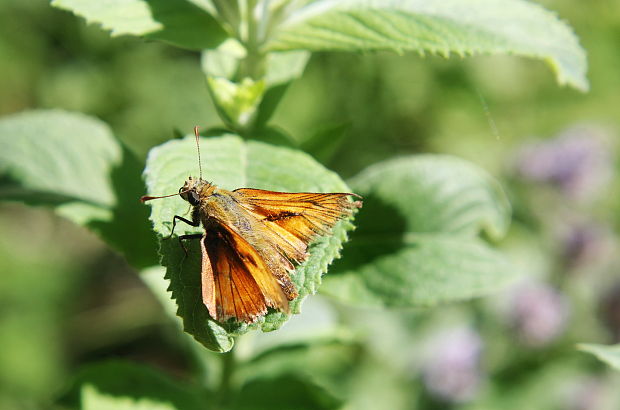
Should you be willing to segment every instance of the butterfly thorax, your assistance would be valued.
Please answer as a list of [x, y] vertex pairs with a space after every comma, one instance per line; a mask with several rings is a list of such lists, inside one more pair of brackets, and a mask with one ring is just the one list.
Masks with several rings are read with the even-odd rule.
[[180, 196], [190, 204], [193, 208], [193, 220], [199, 221], [205, 229], [213, 229], [223, 224], [230, 226], [234, 229], [248, 230], [252, 229], [243, 210], [239, 208], [232, 192], [219, 188], [215, 185], [207, 181], [200, 178], [197, 179], [190, 177], [180, 189]]

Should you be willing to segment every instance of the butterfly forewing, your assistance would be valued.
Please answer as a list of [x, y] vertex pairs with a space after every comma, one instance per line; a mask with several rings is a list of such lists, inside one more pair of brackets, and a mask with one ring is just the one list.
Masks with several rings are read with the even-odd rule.
[[288, 258], [297, 262], [303, 262], [307, 257], [307, 246], [318, 235], [326, 235], [337, 221], [351, 214], [353, 209], [360, 206], [360, 202], [351, 202], [348, 198], [352, 194], [344, 193], [285, 193], [255, 189], [242, 188], [233, 191], [243, 199], [238, 202], [266, 226], [272, 234], [273, 240], [277, 246]]

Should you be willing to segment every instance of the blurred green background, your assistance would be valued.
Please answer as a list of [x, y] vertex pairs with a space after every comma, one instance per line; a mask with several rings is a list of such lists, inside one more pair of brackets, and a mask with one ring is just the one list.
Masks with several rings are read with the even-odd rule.
[[[319, 296], [310, 299], [308, 311], [324, 313], [357, 338], [354, 352], [300, 352], [300, 367], [320, 354], [341, 358], [341, 363], [312, 367], [306, 372], [321, 385], [338, 379], [350, 393], [351, 408], [439, 408], [526, 408], [591, 409], [620, 408], [617, 375], [574, 348], [577, 342], [613, 343], [620, 341], [620, 260], [617, 254], [620, 201], [617, 173], [620, 124], [620, 3], [615, 0], [540, 2], [572, 25], [588, 53], [591, 92], [585, 94], [557, 86], [552, 73], [540, 62], [510, 57], [439, 58], [379, 53], [360, 55], [323, 53], [313, 56], [302, 78], [291, 85], [271, 122], [302, 144], [322, 135], [334, 136], [318, 159], [346, 179], [376, 161], [407, 153], [436, 152], [458, 155], [476, 163], [500, 179], [513, 202], [514, 218], [510, 235], [501, 245], [530, 278], [496, 297], [425, 311], [366, 311], [335, 305]], [[89, 232], [53, 215], [50, 210], [3, 202], [0, 209], [0, 408], [44, 408], [68, 386], [68, 380], [82, 365], [106, 358], [124, 358], [150, 364], [184, 380], [192, 380], [196, 364], [189, 349], [154, 297], [124, 260]], [[117, 136], [143, 160], [149, 149], [197, 125], [211, 127], [219, 122], [208, 95], [199, 55], [157, 43], [128, 38], [110, 38], [107, 33], [41, 0], [1, 0], [0, 5], [0, 116], [34, 108], [59, 108], [91, 114], [109, 123]], [[440, 357], [422, 354], [430, 343], [445, 350]]]

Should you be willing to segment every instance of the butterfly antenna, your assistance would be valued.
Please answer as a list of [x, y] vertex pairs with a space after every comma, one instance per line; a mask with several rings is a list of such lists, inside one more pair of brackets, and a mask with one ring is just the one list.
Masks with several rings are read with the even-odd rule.
[[160, 196], [142, 196], [140, 199], [140, 201], [144, 203], [144, 202], [156, 199], [158, 199], [170, 197], [182, 194], [189, 192], [189, 190], [185, 190], [178, 193]]
[[196, 126], [194, 127], [194, 131], [196, 139], [197, 150], [198, 156], [199, 174], [199, 178], [202, 179], [202, 173], [201, 160], [200, 149], [199, 138], [199, 134], [198, 132], [199, 128], [200, 127]]

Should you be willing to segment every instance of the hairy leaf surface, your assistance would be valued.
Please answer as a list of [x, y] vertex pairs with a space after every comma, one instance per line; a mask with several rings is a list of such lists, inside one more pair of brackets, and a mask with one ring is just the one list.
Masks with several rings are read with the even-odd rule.
[[[305, 153], [286, 148], [276, 147], [253, 141], [246, 142], [232, 134], [226, 136], [201, 139], [203, 178], [227, 190], [246, 187], [288, 192], [348, 192], [349, 188], [336, 174], [324, 168]], [[277, 330], [290, 316], [280, 312], [270, 312], [258, 324], [250, 325], [235, 323], [220, 324], [210, 318], [201, 298], [200, 281], [200, 251], [197, 241], [187, 245], [189, 253], [187, 258], [176, 240], [162, 241], [162, 264], [167, 267], [166, 277], [170, 280], [170, 290], [178, 306], [178, 315], [182, 317], [186, 331], [211, 350], [226, 351], [232, 348], [233, 336], [259, 327], [264, 331]], [[198, 167], [195, 142], [192, 135], [180, 140], [173, 140], [153, 149], [149, 154], [145, 174], [149, 195], [176, 193], [190, 175], [198, 177]], [[290, 304], [293, 313], [299, 312], [302, 300], [308, 295], [316, 292], [321, 282], [321, 276], [334, 258], [338, 256], [342, 244], [347, 238], [346, 231], [352, 227], [350, 221], [341, 221], [333, 230], [333, 235], [318, 238], [310, 248], [311, 257], [297, 269], [292, 278], [301, 295]], [[169, 236], [174, 215], [189, 217], [190, 206], [179, 197], [151, 201], [152, 210], [151, 217], [156, 233], [162, 238]], [[178, 224], [174, 235], [193, 232], [201, 232], [202, 228], [197, 229]]]

